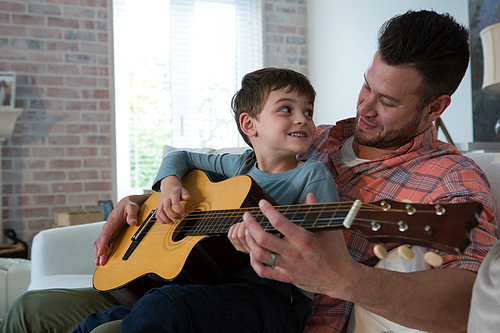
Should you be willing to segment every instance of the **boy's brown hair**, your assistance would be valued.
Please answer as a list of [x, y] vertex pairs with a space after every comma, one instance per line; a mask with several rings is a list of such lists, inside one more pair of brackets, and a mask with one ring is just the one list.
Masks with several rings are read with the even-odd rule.
[[251, 118], [258, 119], [260, 113], [261, 113], [270, 93], [276, 90], [284, 90], [287, 92], [296, 92], [300, 95], [306, 95], [313, 103], [315, 98], [316, 92], [307, 77], [302, 74], [290, 69], [274, 68], [264, 68], [247, 74], [243, 77], [241, 88], [233, 97], [231, 103], [231, 107], [239, 132], [247, 144], [252, 147], [249, 138], [242, 130], [240, 126], [239, 120], [241, 113], [247, 113]]

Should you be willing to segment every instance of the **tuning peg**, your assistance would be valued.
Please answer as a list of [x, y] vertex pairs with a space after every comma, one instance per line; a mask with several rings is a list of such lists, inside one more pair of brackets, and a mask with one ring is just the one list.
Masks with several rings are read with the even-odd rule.
[[430, 265], [434, 267], [436, 267], [442, 265], [443, 261], [442, 257], [438, 254], [436, 252], [428, 251], [430, 252], [426, 252], [424, 256], [424, 260]]
[[415, 256], [413, 251], [407, 246], [406, 245], [402, 245], [398, 247], [397, 252], [402, 258], [408, 260], [412, 260], [414, 257]]
[[379, 258], [381, 260], [386, 259], [388, 254], [387, 251], [384, 246], [380, 245], [381, 244], [376, 244], [374, 247], [374, 253], [378, 259]]

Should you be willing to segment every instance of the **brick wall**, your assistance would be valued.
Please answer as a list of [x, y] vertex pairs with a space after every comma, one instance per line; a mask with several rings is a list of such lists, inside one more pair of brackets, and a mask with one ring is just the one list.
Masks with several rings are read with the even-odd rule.
[[265, 0], [264, 4], [265, 20], [264, 34], [265, 52], [265, 61], [267, 66], [291, 68], [308, 76], [307, 47], [307, 0]]
[[16, 123], [13, 134], [2, 146], [2, 218], [3, 228], [13, 228], [24, 240], [30, 240], [38, 231], [52, 226], [55, 211], [65, 209], [97, 208], [97, 200], [110, 199], [112, 195], [112, 94], [111, 11], [110, 0], [36, 0], [12, 1], [1, 0], [0, 5], [0, 71], [17, 71], [16, 107], [24, 109]]
[[[97, 200], [114, 199], [114, 178], [112, 160], [113, 151], [112, 46], [111, 0], [0, 0], [0, 71], [17, 71], [16, 106], [24, 110], [16, 122], [14, 133], [1, 147], [2, 213], [3, 228], [13, 228], [22, 239], [29, 241], [39, 231], [53, 226], [54, 214], [57, 210], [68, 209], [97, 208]], [[266, 65], [292, 68], [307, 75], [306, 10], [306, 0], [264, 0]]]

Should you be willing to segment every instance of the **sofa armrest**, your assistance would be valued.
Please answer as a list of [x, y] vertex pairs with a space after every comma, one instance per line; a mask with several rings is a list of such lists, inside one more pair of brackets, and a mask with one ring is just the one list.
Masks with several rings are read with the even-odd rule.
[[[498, 222], [500, 225], [500, 153], [492, 153], [472, 152], [463, 154], [472, 159], [481, 169], [485, 174], [491, 186], [492, 193], [495, 204], [497, 224]], [[496, 229], [496, 234], [497, 238], [500, 238], [500, 227]]]
[[93, 243], [97, 238], [102, 229], [104, 222], [95, 222], [86, 224], [43, 230], [36, 235], [33, 240], [31, 252], [31, 281], [33, 282], [43, 277], [55, 275], [82, 274], [93, 274], [95, 267], [95, 258], [93, 248]]
[[26, 291], [30, 282], [30, 268], [31, 264], [29, 260], [14, 258], [0, 258], [0, 318], [3, 318], [12, 304], [17, 298], [20, 295]]

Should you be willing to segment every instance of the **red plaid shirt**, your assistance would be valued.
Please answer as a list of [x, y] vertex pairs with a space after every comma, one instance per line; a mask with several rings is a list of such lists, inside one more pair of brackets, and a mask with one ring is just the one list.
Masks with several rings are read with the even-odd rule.
[[[494, 205], [489, 184], [484, 174], [472, 160], [464, 156], [453, 146], [437, 140], [437, 132], [434, 125], [399, 149], [380, 159], [358, 164], [341, 173], [340, 150], [345, 141], [353, 134], [354, 118], [341, 121], [333, 126], [322, 125], [317, 127], [315, 139], [311, 148], [305, 153], [301, 155], [300, 159], [314, 158], [324, 163], [335, 178], [342, 201], [353, 201], [358, 198], [363, 202], [368, 203], [390, 198], [397, 201], [407, 200], [420, 203], [459, 203], [475, 201], [481, 202], [483, 206], [479, 224], [470, 234], [471, 243], [461, 256], [443, 253], [443, 265], [438, 269], [453, 268], [467, 269], [476, 272], [488, 251], [497, 240], [493, 233], [497, 224], [494, 213]], [[316, 295], [313, 304], [313, 311], [306, 332], [342, 332], [352, 309], [353, 303], [332, 298], [322, 295]], [[356, 232], [344, 231], [346, 242], [353, 259], [373, 267], [378, 261], [373, 252], [373, 245]]]

